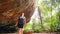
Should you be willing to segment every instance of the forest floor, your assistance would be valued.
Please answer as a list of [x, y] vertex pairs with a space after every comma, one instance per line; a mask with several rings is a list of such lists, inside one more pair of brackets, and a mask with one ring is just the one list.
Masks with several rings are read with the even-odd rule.
[[[60, 34], [60, 33], [31, 33], [34, 34]], [[19, 34], [17, 33], [0, 33], [1, 34]]]

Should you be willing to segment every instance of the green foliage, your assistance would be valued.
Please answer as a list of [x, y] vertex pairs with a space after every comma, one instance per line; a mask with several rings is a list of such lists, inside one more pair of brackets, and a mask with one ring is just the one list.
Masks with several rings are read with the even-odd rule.
[[[54, 32], [60, 30], [60, 24], [59, 26], [60, 22], [60, 9], [59, 11], [60, 5], [60, 0], [47, 0], [49, 1], [45, 0], [41, 0], [43, 1], [40, 3], [38, 4], [40, 5], [38, 5], [42, 14], [44, 15], [42, 19], [43, 21], [43, 25], [41, 24], [40, 21], [38, 23], [35, 19], [31, 19], [33, 20], [32, 23], [33, 24], [28, 24], [26, 28], [28, 30], [30, 28], [34, 30], [36, 32], [42, 32], [47, 31], [48, 32], [53, 31]], [[41, 27], [43, 26], [43, 28]], [[38, 1], [37, 0], [37, 2], [38, 2]], [[56, 8], [57, 8], [57, 9], [56, 10]], [[54, 12], [55, 12], [55, 13], [54, 14]]]
[[25, 28], [23, 29], [26, 30], [31, 30], [32, 28], [32, 24], [31, 23], [27, 23]]
[[[59, 5], [60, 5], [60, 1], [59, 0], [48, 0], [48, 1], [47, 0], [44, 0], [39, 5], [42, 14], [44, 14], [43, 20], [44, 20], [43, 26], [44, 25], [45, 30], [47, 30], [47, 31], [49, 30], [49, 31], [57, 31], [57, 28], [59, 25], [58, 25], [59, 24], [59, 18], [58, 17], [60, 15]], [[57, 13], [54, 13], [54, 10], [55, 10], [55, 12], [57, 12]], [[57, 6], [58, 8], [56, 9]], [[49, 16], [50, 13], [50, 16]], [[57, 10], [57, 11], [56, 11]], [[53, 14], [54, 13], [54, 14]], [[45, 27], [46, 27], [46, 28]], [[60, 27], [59, 27], [60, 28]]]
[[38, 24], [33, 25], [32, 30], [33, 28], [34, 32], [43, 32], [43, 28], [41, 27], [42, 25], [38, 23]]

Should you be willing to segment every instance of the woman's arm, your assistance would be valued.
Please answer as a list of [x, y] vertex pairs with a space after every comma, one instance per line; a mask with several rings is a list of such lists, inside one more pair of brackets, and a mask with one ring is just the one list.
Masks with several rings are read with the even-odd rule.
[[26, 25], [26, 17], [24, 20], [24, 28]]
[[18, 24], [18, 21], [17, 20], [15, 26], [19, 25]]

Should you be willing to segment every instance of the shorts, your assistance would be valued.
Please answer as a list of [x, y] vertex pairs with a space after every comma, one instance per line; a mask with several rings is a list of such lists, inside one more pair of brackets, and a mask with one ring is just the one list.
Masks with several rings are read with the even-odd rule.
[[24, 24], [18, 24], [18, 28], [23, 28]]

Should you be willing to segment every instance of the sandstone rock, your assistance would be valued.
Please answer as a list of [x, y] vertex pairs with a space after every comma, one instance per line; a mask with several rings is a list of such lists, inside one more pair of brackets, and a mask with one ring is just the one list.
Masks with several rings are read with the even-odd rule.
[[28, 23], [33, 13], [35, 8], [34, 4], [34, 0], [0, 0], [0, 33], [2, 32], [6, 33], [4, 32], [12, 32], [13, 29], [13, 33], [14, 32], [16, 32], [14, 30], [16, 30], [16, 27], [13, 25], [15, 25], [17, 21], [19, 16], [21, 16], [22, 13], [24, 13], [27, 21]]
[[[11, 21], [12, 20], [12, 21], [17, 21], [18, 18], [18, 16], [21, 16], [22, 13], [25, 13], [25, 17], [26, 17], [28, 23], [28, 21], [29, 21], [34, 11], [35, 6], [34, 6], [34, 2], [33, 2], [34, 0], [0, 0], [0, 19], [2, 22], [1, 23], [3, 22], [3, 25], [5, 22], [6, 21], [6, 25], [8, 23], [8, 21]], [[2, 19], [2, 20], [1, 19]], [[12, 22], [11, 23], [12, 23]]]

